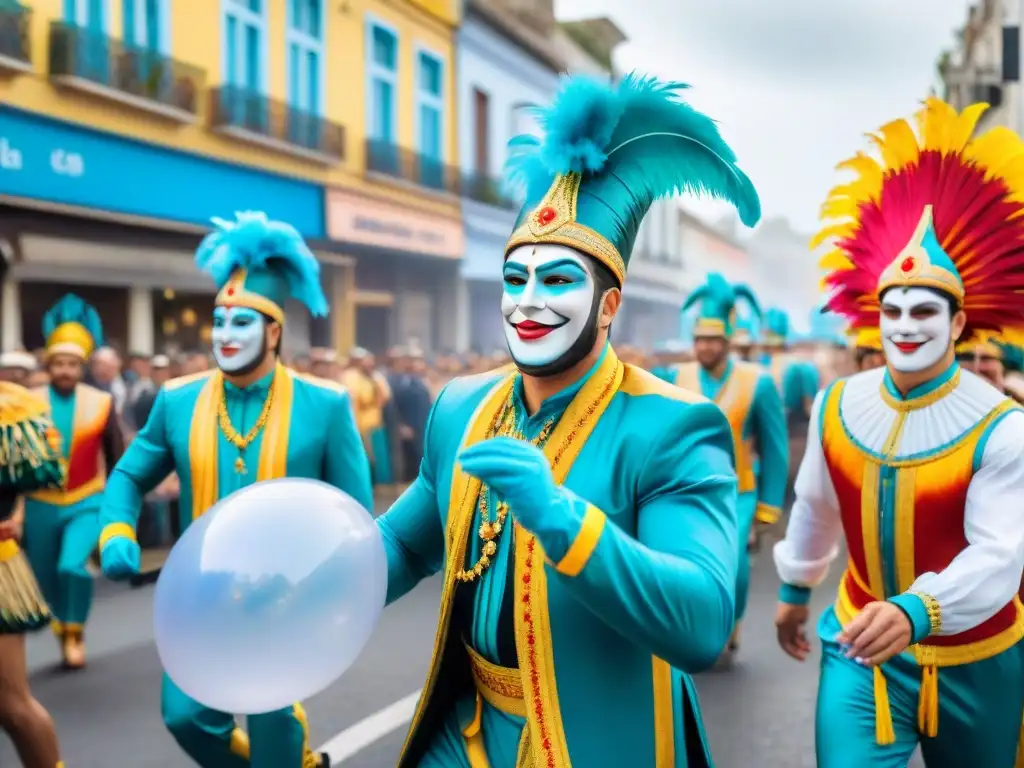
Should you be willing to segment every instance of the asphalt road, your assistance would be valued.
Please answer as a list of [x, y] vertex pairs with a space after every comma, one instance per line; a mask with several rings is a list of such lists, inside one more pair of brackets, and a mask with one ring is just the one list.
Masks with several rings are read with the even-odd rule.
[[[31, 637], [29, 649], [34, 691], [56, 718], [68, 768], [189, 768], [189, 764], [163, 729], [159, 712], [159, 662], [152, 642], [151, 587], [132, 589], [103, 582], [100, 586], [88, 635], [90, 662], [86, 671], [70, 675], [54, 669], [59, 656], [54, 639], [45, 633]], [[705, 721], [710, 732], [717, 768], [813, 768], [813, 722], [817, 659], [801, 665], [784, 657], [775, 644], [772, 620], [777, 582], [766, 552], [755, 565], [754, 587], [738, 663], [732, 670], [702, 675], [698, 681]], [[436, 617], [439, 582], [433, 578], [387, 611], [370, 647], [342, 680], [307, 704], [314, 745], [330, 744], [332, 754], [345, 768], [393, 768], [404, 736], [404, 727], [428, 663]], [[19, 764], [9, 744], [0, 734], [0, 767]], [[817, 591], [816, 609], [823, 608], [835, 586], [830, 584]]]

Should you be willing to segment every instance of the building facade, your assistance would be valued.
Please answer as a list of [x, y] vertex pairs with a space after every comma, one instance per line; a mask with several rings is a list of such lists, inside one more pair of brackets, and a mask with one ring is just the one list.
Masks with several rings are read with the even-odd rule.
[[203, 343], [213, 288], [192, 268], [190, 255], [213, 216], [230, 217], [235, 210], [256, 209], [292, 223], [305, 235], [320, 259], [333, 314], [328, 322], [313, 322], [300, 311], [290, 320], [286, 345], [334, 345], [342, 352], [358, 340], [378, 349], [416, 329], [429, 347], [440, 331], [438, 290], [452, 290], [462, 251], [457, 174], [450, 172], [455, 153], [453, 46], [459, 0], [351, 0], [339, 6], [323, 0], [218, 0], [23, 0], [0, 4], [0, 28], [18, 33], [0, 37], [0, 241], [11, 260], [0, 296], [3, 347], [36, 343], [36, 306], [71, 288], [101, 307], [112, 339], [132, 351]]
[[958, 44], [954, 49], [943, 52], [937, 64], [940, 94], [959, 110], [974, 103], [983, 102], [991, 105], [979, 122], [979, 131], [995, 125], [1005, 125], [1019, 131], [1024, 127], [1020, 80], [1021, 58], [1020, 37], [1020, 3], [1015, 0], [982, 0], [971, 5], [964, 24], [957, 36]]
[[459, 40], [460, 158], [463, 171], [462, 207], [466, 249], [462, 264], [461, 300], [468, 305], [468, 322], [454, 349], [461, 352], [471, 348], [486, 353], [505, 347], [499, 304], [504, 247], [512, 230], [520, 207], [516, 192], [505, 187], [502, 177], [508, 141], [516, 135], [540, 133], [530, 109], [550, 102], [556, 92], [564, 65], [554, 52], [553, 36], [556, 26], [551, 0], [538, 0], [533, 6], [517, 8], [505, 0], [467, 0]]
[[[235, 210], [257, 209], [295, 224], [318, 248], [330, 294], [352, 268], [350, 260], [319, 246], [325, 238], [323, 185], [328, 168], [344, 165], [344, 127], [323, 118], [324, 33], [320, 0], [292, 4], [226, 1], [217, 3], [123, 0], [67, 1], [27, 0], [0, 5], [0, 27], [13, 32], [0, 38], [0, 234], [11, 259], [2, 290], [0, 346], [38, 345], [40, 313], [60, 294], [71, 289], [99, 306], [111, 340], [124, 349], [146, 353], [162, 348], [202, 346], [208, 337], [213, 288], [192, 266], [191, 253], [213, 216], [230, 217]], [[298, 312], [287, 330], [286, 344], [297, 349], [331, 341], [332, 328]]]
[[457, 147], [455, 38], [461, 17], [462, 0], [349, 0], [338, 10], [328, 6], [338, 45], [332, 48], [331, 67], [338, 87], [330, 90], [343, 106], [351, 151], [346, 166], [329, 170], [325, 203], [327, 238], [356, 264], [347, 293], [351, 294], [350, 316], [340, 323], [341, 349], [356, 343], [379, 353], [394, 343], [414, 343], [426, 352], [455, 347], [458, 335], [467, 322], [459, 284], [459, 267], [464, 250], [460, 206], [461, 177]]

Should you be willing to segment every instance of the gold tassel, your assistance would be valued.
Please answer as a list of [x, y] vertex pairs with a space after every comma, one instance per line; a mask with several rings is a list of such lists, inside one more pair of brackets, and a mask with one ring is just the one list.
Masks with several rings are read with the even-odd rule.
[[895, 743], [895, 735], [892, 718], [886, 680], [880, 666], [876, 666], [873, 671], [874, 677], [874, 689], [876, 725], [876, 743], [880, 745], [889, 745]]
[[475, 713], [473, 719], [463, 730], [463, 736], [465, 740], [467, 759], [472, 768], [490, 768], [482, 733], [482, 718], [483, 700], [479, 691], [476, 696]]
[[937, 667], [933, 664], [922, 666], [922, 676], [918, 710], [918, 726], [920, 733], [932, 738], [937, 737], [939, 712], [938, 703], [938, 688]]

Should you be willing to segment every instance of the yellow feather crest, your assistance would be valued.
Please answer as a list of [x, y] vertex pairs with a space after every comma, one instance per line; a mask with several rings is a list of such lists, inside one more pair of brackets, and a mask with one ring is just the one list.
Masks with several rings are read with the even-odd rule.
[[855, 225], [852, 223], [843, 223], [826, 226], [811, 238], [809, 245], [810, 250], [815, 250], [829, 240], [839, 240], [851, 236], [855, 231]]

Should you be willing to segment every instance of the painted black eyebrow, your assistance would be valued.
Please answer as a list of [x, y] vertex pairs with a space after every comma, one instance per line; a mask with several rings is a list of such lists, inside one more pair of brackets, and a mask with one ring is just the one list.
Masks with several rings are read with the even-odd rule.
[[[937, 309], [942, 309], [942, 304], [937, 301], [929, 300], [927, 301], [913, 305], [910, 309], [930, 308]], [[883, 310], [889, 309], [901, 311], [903, 307], [887, 302], [883, 302], [882, 307]]]

